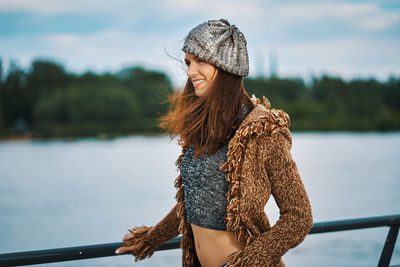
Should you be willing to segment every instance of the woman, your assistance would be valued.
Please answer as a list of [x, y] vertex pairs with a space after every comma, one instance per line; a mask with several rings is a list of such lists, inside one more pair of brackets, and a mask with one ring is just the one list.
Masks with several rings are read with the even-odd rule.
[[[117, 250], [117, 254], [130, 252], [139, 260], [150, 257], [161, 244], [181, 234], [182, 266], [218, 267], [223, 266], [285, 266], [281, 258], [287, 251], [301, 243], [308, 233], [312, 225], [312, 215], [310, 203], [296, 166], [290, 154], [292, 141], [289, 129], [289, 116], [281, 110], [271, 109], [265, 98], [263, 104], [256, 98], [249, 98], [243, 86], [242, 77], [248, 76], [248, 61], [247, 44], [243, 34], [225, 19], [208, 21], [199, 25], [188, 33], [183, 48], [188, 78], [184, 91], [171, 100], [171, 108], [169, 114], [162, 118], [161, 124], [173, 137], [178, 136], [182, 151], [177, 163], [180, 174], [175, 181], [177, 203], [167, 215], [154, 227], [136, 227], [123, 237], [124, 245]], [[280, 210], [280, 218], [272, 228], [263, 209], [272, 193]]]

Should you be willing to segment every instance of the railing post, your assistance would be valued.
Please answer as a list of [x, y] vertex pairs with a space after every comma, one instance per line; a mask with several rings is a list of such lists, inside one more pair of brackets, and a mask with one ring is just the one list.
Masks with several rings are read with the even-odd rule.
[[378, 267], [388, 267], [390, 263], [393, 252], [397, 238], [397, 237], [399, 230], [399, 225], [392, 225], [387, 236], [384, 247], [381, 254], [380, 261], [379, 259]]

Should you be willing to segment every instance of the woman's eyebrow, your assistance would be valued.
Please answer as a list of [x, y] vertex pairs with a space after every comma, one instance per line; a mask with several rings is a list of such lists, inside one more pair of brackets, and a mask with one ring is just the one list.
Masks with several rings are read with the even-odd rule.
[[[198, 56], [194, 56], [193, 59], [196, 60], [200, 58]], [[187, 61], [191, 61], [189, 59], [185, 57], [184, 60]]]

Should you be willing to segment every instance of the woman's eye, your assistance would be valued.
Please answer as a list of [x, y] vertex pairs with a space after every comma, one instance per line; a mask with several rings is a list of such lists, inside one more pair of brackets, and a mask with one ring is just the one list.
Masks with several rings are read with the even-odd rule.
[[201, 59], [198, 59], [197, 62], [202, 63], [205, 61]]

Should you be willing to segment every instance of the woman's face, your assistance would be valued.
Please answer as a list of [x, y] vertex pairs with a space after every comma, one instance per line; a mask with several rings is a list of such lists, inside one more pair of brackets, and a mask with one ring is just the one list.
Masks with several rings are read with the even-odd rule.
[[216, 75], [217, 77], [218, 70], [216, 67], [209, 63], [200, 59], [192, 54], [186, 52], [185, 57], [185, 62], [188, 68], [187, 73], [188, 79], [190, 79], [195, 89], [195, 94], [199, 97], [207, 95], [209, 90], [212, 86], [213, 80], [214, 82]]

